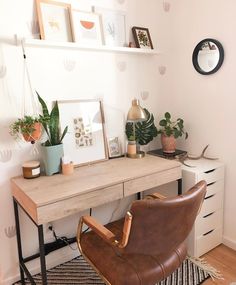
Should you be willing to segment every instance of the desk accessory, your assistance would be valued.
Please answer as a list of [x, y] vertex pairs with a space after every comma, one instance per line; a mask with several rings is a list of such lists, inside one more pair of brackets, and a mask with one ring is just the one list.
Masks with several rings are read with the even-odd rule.
[[[139, 122], [145, 121], [147, 118], [146, 119], [146, 114], [143, 108], [140, 106], [139, 101], [140, 100], [135, 99], [133, 100], [132, 101], [132, 105], [130, 109], [129, 110], [127, 117], [127, 123], [131, 123], [132, 125], [132, 135], [128, 136], [129, 139], [129, 143], [130, 147], [128, 147], [127, 157], [134, 158], [140, 158], [145, 156], [145, 153], [141, 151], [134, 150], [134, 143], [136, 146], [136, 123]], [[126, 134], [128, 133], [127, 130], [127, 126], [126, 129]]]
[[36, 178], [40, 176], [40, 162], [38, 161], [28, 161], [22, 164], [23, 177], [25, 178], [28, 179]]
[[45, 170], [46, 175], [49, 176], [60, 172], [61, 164], [61, 159], [63, 155], [63, 146], [62, 141], [67, 133], [68, 129], [67, 125], [61, 135], [60, 130], [60, 118], [59, 113], [58, 102], [56, 101], [50, 113], [49, 112], [46, 104], [37, 92], [38, 98], [42, 108], [43, 115], [40, 115], [41, 120], [46, 133], [48, 137], [47, 141], [42, 144], [42, 151]]
[[69, 175], [73, 174], [74, 170], [74, 166], [73, 161], [71, 161], [69, 157], [64, 156], [63, 158], [62, 156], [62, 174], [65, 175]]
[[166, 112], [163, 119], [160, 120], [159, 124], [161, 128], [158, 130], [158, 134], [161, 134], [161, 140], [163, 152], [168, 153], [174, 153], [176, 148], [176, 140], [178, 137], [182, 137], [183, 134], [185, 134], [185, 139], [189, 138], [188, 137], [188, 133], [184, 130], [184, 123], [183, 119], [179, 118], [175, 121], [171, 120], [171, 114], [168, 112]]

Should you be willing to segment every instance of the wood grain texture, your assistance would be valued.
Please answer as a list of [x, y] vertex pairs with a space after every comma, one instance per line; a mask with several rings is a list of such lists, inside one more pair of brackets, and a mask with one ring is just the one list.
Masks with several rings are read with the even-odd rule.
[[229, 248], [224, 245], [220, 245], [206, 254], [202, 256], [207, 262], [218, 270], [220, 271], [224, 278], [224, 280], [217, 280], [213, 281], [212, 279], [209, 279], [204, 282], [204, 285], [229, 285], [234, 282], [235, 282], [236, 285], [236, 251], [233, 250]]
[[[16, 177], [11, 179], [13, 195], [38, 224], [40, 224], [67, 216], [88, 208], [97, 206], [123, 197], [141, 191], [181, 178], [181, 164], [176, 161], [163, 159], [155, 156], [148, 155], [141, 159], [120, 158], [87, 166], [83, 166], [76, 169], [72, 175], [67, 176], [60, 174], [52, 176], [42, 176], [38, 178], [29, 180], [20, 177]], [[124, 183], [130, 182], [131, 190], [123, 192]]]

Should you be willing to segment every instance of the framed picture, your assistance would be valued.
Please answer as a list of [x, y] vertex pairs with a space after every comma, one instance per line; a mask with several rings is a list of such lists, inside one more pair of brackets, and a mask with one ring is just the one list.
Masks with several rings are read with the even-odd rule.
[[105, 133], [104, 118], [102, 104], [101, 100], [71, 100], [67, 101], [58, 101], [59, 110], [60, 114], [60, 120], [61, 130], [68, 126], [68, 132], [64, 139], [63, 138], [64, 155], [69, 157], [73, 161], [75, 166], [86, 164], [93, 163], [100, 161], [107, 160], [108, 158], [107, 146]]
[[94, 13], [84, 12], [76, 10], [72, 10], [72, 22], [74, 41], [83, 44], [87, 45], [94, 44], [100, 45], [102, 44], [101, 23], [100, 19], [100, 15]]
[[135, 42], [137, 48], [146, 49], [153, 49], [153, 46], [149, 31], [147, 28], [137, 27], [133, 27], [132, 30]]
[[37, 10], [41, 39], [46, 40], [63, 41], [68, 42], [72, 42], [73, 40], [70, 17], [71, 17], [71, 8], [70, 4], [63, 3], [46, 0], [36, 0]]
[[109, 156], [110, 158], [117, 157], [121, 156], [121, 149], [119, 139], [118, 137], [113, 137], [115, 138], [109, 138], [108, 140], [108, 144]]
[[126, 37], [126, 16], [125, 12], [120, 11], [116, 11], [98, 7], [92, 6], [92, 11], [97, 13], [100, 14], [102, 19], [103, 37], [104, 44], [108, 46], [127, 46]]

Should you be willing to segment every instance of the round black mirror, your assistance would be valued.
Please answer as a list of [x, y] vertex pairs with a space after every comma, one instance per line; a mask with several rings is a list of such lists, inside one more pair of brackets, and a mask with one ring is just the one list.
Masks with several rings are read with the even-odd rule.
[[212, 74], [219, 70], [223, 62], [224, 58], [224, 51], [223, 47], [220, 42], [214, 39], [205, 39], [198, 43], [193, 52], [192, 59], [194, 67], [199, 74], [207, 75]]

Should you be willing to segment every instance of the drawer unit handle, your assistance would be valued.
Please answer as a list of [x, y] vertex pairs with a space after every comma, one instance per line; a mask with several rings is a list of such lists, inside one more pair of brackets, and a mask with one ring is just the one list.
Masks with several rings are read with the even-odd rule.
[[202, 217], [205, 218], [206, 218], [214, 214], [216, 212], [213, 212], [208, 214], [204, 216]]
[[207, 197], [206, 196], [204, 200], [206, 200], [211, 198], [215, 196], [215, 194], [211, 195]]
[[208, 232], [203, 234], [203, 236], [205, 236], [213, 232], [214, 230], [215, 229], [211, 230]]
[[208, 184], [207, 183], [207, 187], [212, 185], [216, 183], [216, 181]]
[[216, 169], [212, 169], [210, 170], [203, 172], [206, 174], [214, 172]]

